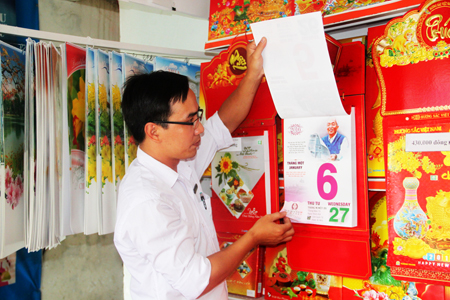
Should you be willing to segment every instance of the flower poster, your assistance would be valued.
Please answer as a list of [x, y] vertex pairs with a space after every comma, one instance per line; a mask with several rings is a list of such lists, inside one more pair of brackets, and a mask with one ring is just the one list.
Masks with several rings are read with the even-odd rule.
[[[177, 60], [161, 57], [156, 57], [154, 62], [154, 66], [155, 70], [161, 70], [176, 73], [188, 77], [189, 83], [189, 88], [193, 91], [196, 96], [197, 102], [199, 102], [199, 95], [200, 73], [200, 66], [191, 64]], [[206, 107], [200, 105], [200, 108], [204, 108]]]
[[[123, 66], [123, 71], [124, 83], [131, 76], [139, 74], [148, 73], [152, 73], [154, 68], [152, 63], [137, 58], [127, 54], [123, 54], [123, 61], [122, 59]], [[137, 153], [137, 148], [138, 144], [135, 141], [132, 135], [126, 129], [125, 134], [125, 146], [127, 155], [125, 156], [126, 164], [125, 162], [126, 169], [136, 157]]]
[[125, 174], [125, 149], [124, 145], [125, 135], [124, 126], [125, 126], [121, 108], [123, 79], [122, 68], [122, 55], [115, 52], [111, 52], [110, 73], [111, 77], [110, 84], [110, 93], [112, 101], [111, 114], [111, 128], [112, 132], [111, 135], [113, 139], [113, 154], [114, 152], [113, 170], [116, 194], [120, 183]]
[[253, 198], [253, 189], [265, 172], [264, 151], [264, 136], [254, 136], [250, 137], [234, 138], [234, 143], [231, 147], [217, 152], [212, 162], [212, 187], [214, 191], [218, 196], [229, 212], [232, 215], [238, 219], [242, 215]]
[[354, 114], [346, 116], [301, 118], [284, 120], [284, 163], [285, 185], [285, 201], [282, 211], [287, 211], [292, 222], [334, 226], [349, 227], [356, 227], [356, 173], [354, 130]]
[[[34, 54], [35, 46], [35, 42], [29, 38], [27, 39], [26, 54], [26, 76], [25, 101], [26, 105], [25, 112], [25, 134], [29, 136], [25, 136], [25, 153], [27, 153], [24, 158], [24, 193], [25, 197], [24, 199], [28, 205], [28, 212], [25, 213], [28, 217], [27, 232], [32, 232], [32, 221], [34, 218], [33, 213], [35, 194], [35, 178], [36, 148], [35, 130], [36, 124], [36, 115], [34, 111], [35, 107], [36, 99], [35, 80], [36, 82], [36, 72]], [[27, 246], [31, 237], [29, 233], [27, 236]]]
[[101, 196], [99, 204], [99, 234], [104, 234], [113, 232], [114, 228], [116, 211], [116, 205], [113, 174], [112, 170], [113, 166], [112, 162], [111, 133], [111, 123], [110, 112], [111, 108], [110, 93], [110, 73], [109, 54], [99, 50], [97, 64], [97, 78], [98, 80], [96, 109], [97, 115], [96, 145], [97, 149], [97, 177], [100, 180], [96, 183], [101, 191]]
[[98, 54], [98, 50], [87, 48], [86, 67], [86, 87], [85, 94], [86, 103], [85, 120], [86, 118], [85, 135], [86, 151], [85, 156], [86, 174], [84, 217], [84, 233], [89, 234], [98, 233], [98, 203], [100, 196], [97, 183], [99, 181], [97, 178], [96, 161], [97, 157], [96, 140], [96, 126], [97, 122], [96, 113], [97, 85], [97, 71], [96, 58]]
[[[389, 246], [388, 265], [392, 267], [431, 271], [448, 273], [450, 269], [450, 139], [450, 125], [448, 120], [438, 120], [426, 121], [422, 121], [403, 125], [389, 127], [387, 131], [387, 188], [387, 205], [389, 224]], [[421, 117], [428, 118], [443, 116], [448, 117], [449, 113], [434, 113], [430, 114], [412, 116], [411, 120], [417, 120]], [[433, 278], [448, 282], [447, 277]]]
[[82, 48], [69, 43], [65, 43], [67, 81], [67, 111], [69, 134], [68, 133], [69, 151], [71, 160], [70, 167], [71, 172], [70, 215], [70, 226], [73, 234], [83, 232], [84, 228], [84, 216], [85, 172], [85, 120], [85, 78], [86, 50]]
[[25, 215], [23, 175], [24, 153], [24, 128], [25, 124], [24, 120], [25, 110], [25, 53], [18, 49], [0, 41], [0, 54], [1, 58], [0, 79], [1, 83], [0, 102], [0, 190], [1, 194], [0, 203], [0, 218], [1, 222], [0, 227], [0, 257], [4, 257], [16, 251], [25, 245], [25, 232], [24, 221]]
[[48, 128], [49, 138], [49, 175], [50, 180], [49, 184], [50, 194], [49, 201], [50, 199], [49, 238], [49, 247], [51, 248], [59, 244], [61, 239], [60, 234], [60, 225], [61, 221], [60, 216], [62, 196], [62, 179], [61, 175], [62, 167], [62, 130], [63, 123], [62, 119], [61, 70], [61, 54], [54, 45], [50, 43], [48, 50], [49, 58], [49, 73], [50, 81], [49, 88], [51, 97], [49, 100], [49, 124]]

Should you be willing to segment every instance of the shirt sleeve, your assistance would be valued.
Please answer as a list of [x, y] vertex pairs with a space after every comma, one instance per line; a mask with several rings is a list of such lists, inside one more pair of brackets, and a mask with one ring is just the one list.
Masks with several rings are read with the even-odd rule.
[[209, 118], [204, 126], [205, 129], [204, 134], [201, 140], [201, 144], [194, 160], [193, 166], [198, 176], [202, 176], [204, 172], [211, 162], [216, 152], [221, 149], [228, 147], [233, 144], [233, 140], [231, 134], [226, 126], [224, 125], [217, 112], [210, 118]]
[[128, 234], [132, 242], [138, 250], [139, 254], [149, 265], [149, 270], [160, 273], [172, 287], [189, 299], [195, 299], [203, 292], [209, 282], [211, 267], [209, 259], [195, 252], [195, 237], [190, 226], [181, 217], [181, 213], [177, 207], [160, 199], [153, 201], [146, 201], [135, 207], [130, 213], [128, 219]]

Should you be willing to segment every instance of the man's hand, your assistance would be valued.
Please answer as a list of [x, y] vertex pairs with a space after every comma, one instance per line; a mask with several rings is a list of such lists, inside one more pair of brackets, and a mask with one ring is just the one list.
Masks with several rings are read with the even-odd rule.
[[225, 126], [232, 132], [241, 124], [249, 112], [253, 102], [254, 97], [261, 82], [262, 76], [264, 75], [263, 66], [263, 59], [261, 54], [267, 43], [266, 38], [262, 38], [259, 44], [256, 46], [254, 42], [247, 45], [247, 69], [246, 74], [238, 86], [223, 104], [220, 108], [218, 113]]
[[[259, 245], [276, 245], [283, 242], [287, 242], [291, 240], [294, 232], [291, 222], [286, 216], [286, 212], [277, 212], [263, 217], [258, 220], [248, 232], [231, 245], [220, 251], [207, 257], [209, 258], [211, 265], [211, 271], [210, 280], [207, 286], [201, 296], [207, 293], [233, 273], [242, 261], [245, 256], [250, 250]], [[276, 221], [281, 220], [282, 218], [285, 224], [277, 224]]]
[[[291, 240], [294, 233], [294, 230], [289, 218], [286, 217], [286, 212], [277, 212], [272, 214], [264, 216], [258, 220], [248, 232], [255, 241], [256, 245], [276, 245], [280, 243], [287, 242]], [[284, 224], [279, 224], [275, 222], [283, 218]]]
[[250, 76], [256, 80], [260, 80], [264, 74], [263, 67], [263, 59], [261, 54], [267, 43], [267, 38], [263, 37], [257, 46], [255, 42], [247, 44], [247, 76]]
[[331, 153], [330, 158], [331, 161], [335, 161], [337, 158], [337, 154], [332, 154]]

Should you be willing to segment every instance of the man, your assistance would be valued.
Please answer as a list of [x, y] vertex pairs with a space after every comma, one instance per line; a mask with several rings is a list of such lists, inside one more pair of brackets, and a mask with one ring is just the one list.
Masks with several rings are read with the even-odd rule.
[[[247, 73], [237, 88], [223, 104], [217, 113], [203, 126], [201, 122], [202, 112], [198, 107], [194, 93], [188, 87], [187, 77], [171, 73], [159, 72], [136, 76], [127, 81], [123, 97], [122, 107], [125, 121], [135, 140], [139, 142], [137, 157], [128, 169], [119, 189], [117, 220], [114, 239], [116, 247], [132, 277], [131, 284], [131, 294], [134, 299], [198, 299], [224, 300], [228, 298], [225, 280], [239, 265], [244, 256], [253, 248], [260, 244], [273, 245], [291, 240], [293, 233], [292, 225], [284, 213], [275, 213], [259, 219], [251, 229], [237, 241], [225, 249], [220, 251], [212, 219], [210, 198], [201, 190], [199, 179], [212, 160], [216, 151], [232, 144], [231, 132], [235, 130], [248, 114], [263, 74], [261, 53], [267, 43], [265, 39], [256, 47], [253, 43], [248, 46]], [[282, 218], [283, 224], [275, 223]]]
[[324, 136], [322, 140], [330, 151], [330, 160], [334, 161], [339, 160], [343, 157], [343, 153], [341, 152], [341, 148], [348, 149], [348, 142], [345, 136], [341, 134], [337, 131], [339, 127], [337, 122], [335, 118], [330, 118], [327, 123], [327, 131], [328, 135]]

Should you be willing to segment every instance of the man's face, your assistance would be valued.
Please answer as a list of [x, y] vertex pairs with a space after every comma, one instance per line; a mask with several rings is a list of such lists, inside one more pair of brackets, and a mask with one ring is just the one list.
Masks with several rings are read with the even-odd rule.
[[[165, 151], [167, 158], [174, 160], [182, 160], [194, 157], [200, 144], [201, 136], [204, 130], [203, 126], [200, 122], [195, 129], [193, 125], [171, 124], [167, 124], [168, 128], [162, 131]], [[172, 105], [172, 113], [167, 121], [178, 122], [192, 122], [197, 119], [198, 105], [195, 95], [192, 90], [189, 90], [187, 98], [184, 104], [180, 101]]]
[[334, 136], [336, 133], [339, 127], [335, 119], [332, 119], [327, 122], [327, 131], [329, 135], [330, 138]]

